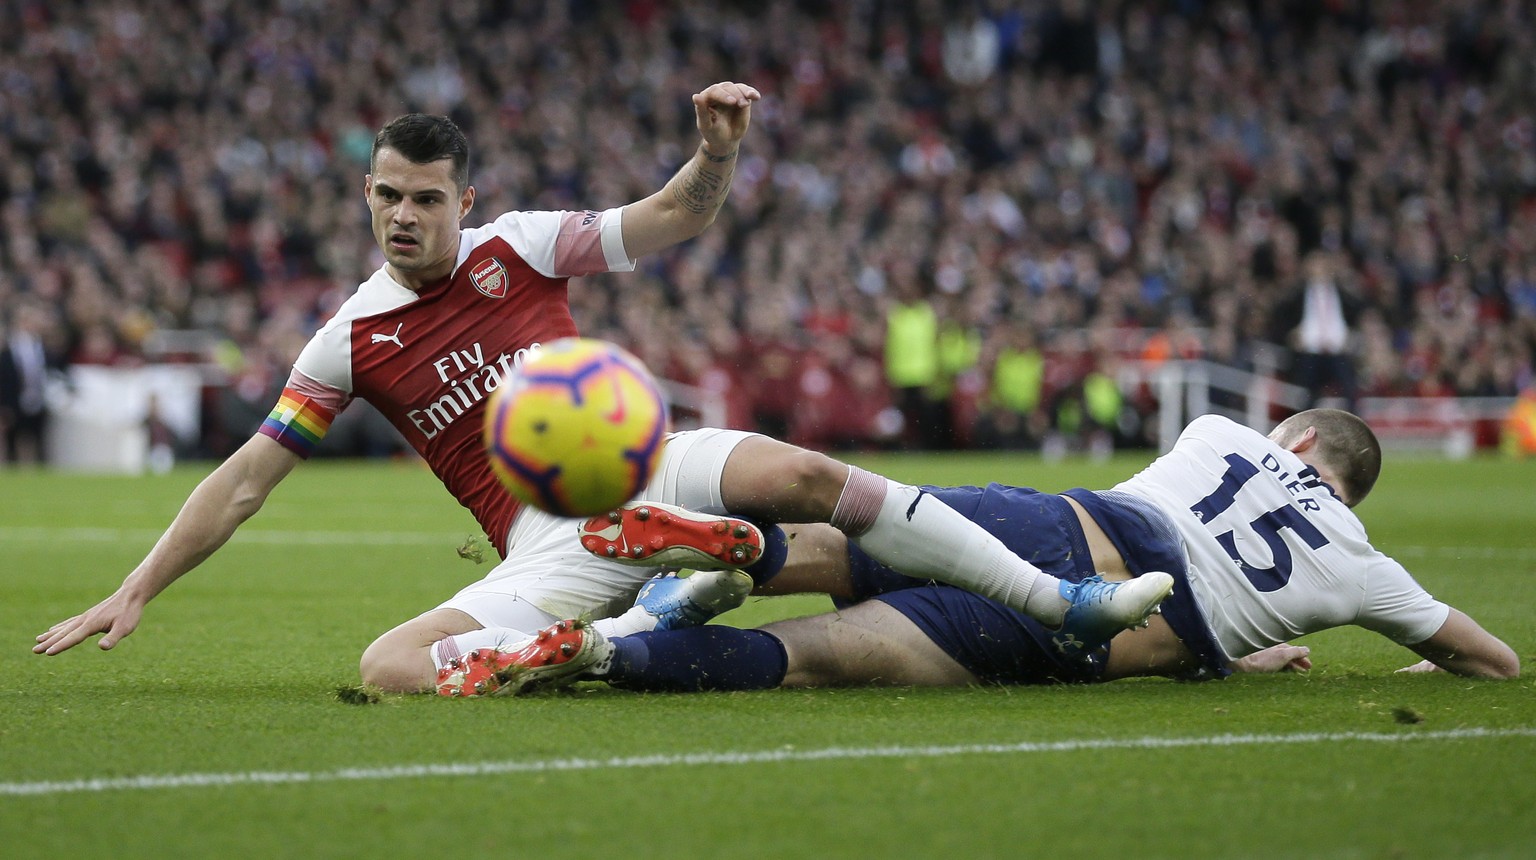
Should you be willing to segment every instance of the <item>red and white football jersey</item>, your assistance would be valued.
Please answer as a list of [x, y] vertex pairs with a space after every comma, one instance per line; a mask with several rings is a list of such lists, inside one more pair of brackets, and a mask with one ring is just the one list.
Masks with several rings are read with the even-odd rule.
[[307, 458], [334, 418], [354, 398], [364, 398], [389, 419], [460, 503], [470, 510], [501, 554], [519, 504], [499, 486], [480, 442], [485, 399], [525, 357], [545, 342], [578, 334], [567, 302], [566, 281], [570, 277], [600, 272], [634, 270], [621, 239], [622, 208], [603, 211], [510, 212], [481, 227], [463, 230], [455, 268], [448, 278], [414, 292], [397, 283], [382, 266], [343, 305], [301, 351], [280, 401], [259, 431]]

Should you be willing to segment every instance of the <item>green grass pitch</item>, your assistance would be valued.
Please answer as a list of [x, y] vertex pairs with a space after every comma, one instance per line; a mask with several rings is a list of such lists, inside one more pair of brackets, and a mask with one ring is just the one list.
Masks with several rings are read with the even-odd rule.
[[[1520, 653], [1529, 677], [1503, 684], [1391, 673], [1415, 658], [1378, 636], [1354, 629], [1310, 637], [1317, 666], [1310, 675], [1249, 677], [1199, 685], [1153, 679], [1083, 688], [778, 691], [754, 694], [632, 695], [592, 685], [523, 699], [457, 701], [395, 696], [367, 706], [340, 703], [335, 688], [356, 682], [356, 658], [377, 633], [430, 607], [485, 570], [454, 552], [475, 525], [417, 464], [315, 462], [298, 470], [225, 550], [152, 603], [139, 630], [110, 654], [88, 645], [49, 660], [29, 653], [35, 633], [107, 595], [149, 548], [208, 466], [186, 466], [162, 477], [110, 478], [0, 471], [0, 854], [4, 857], [808, 857], [1213, 857], [1310, 858], [1529, 857], [1536, 848], [1536, 626], [1536, 463], [1488, 459], [1454, 462], [1392, 457], [1374, 496], [1359, 510], [1377, 546], [1401, 559], [1431, 591], [1472, 614]], [[1147, 462], [1145, 454], [1048, 465], [1030, 456], [881, 457], [860, 461], [903, 480], [939, 483], [1003, 481], [1052, 489], [1108, 486]], [[723, 620], [745, 625], [825, 608], [824, 598], [755, 599]]]

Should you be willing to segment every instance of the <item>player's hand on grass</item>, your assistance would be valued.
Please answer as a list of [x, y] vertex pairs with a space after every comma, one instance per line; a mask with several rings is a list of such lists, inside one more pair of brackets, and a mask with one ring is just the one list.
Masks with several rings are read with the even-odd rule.
[[730, 82], [719, 82], [694, 95], [692, 99], [696, 111], [697, 125], [711, 154], [717, 156], [727, 156], [734, 153], [749, 127], [751, 103], [762, 97], [756, 89], [745, 84]]
[[38, 654], [55, 655], [71, 648], [93, 635], [100, 633], [104, 634], [97, 644], [103, 650], [109, 650], [137, 627], [142, 615], [143, 605], [118, 591], [86, 612], [55, 624], [46, 632], [37, 636], [33, 652]]
[[1276, 673], [1284, 671], [1299, 672], [1309, 671], [1312, 666], [1309, 656], [1311, 650], [1307, 647], [1288, 644], [1279, 644], [1231, 662], [1231, 667], [1234, 672], [1252, 673]]
[[1428, 660], [1423, 660], [1418, 663], [1396, 670], [1396, 673], [1425, 673], [1441, 671], [1445, 671], [1443, 668]]

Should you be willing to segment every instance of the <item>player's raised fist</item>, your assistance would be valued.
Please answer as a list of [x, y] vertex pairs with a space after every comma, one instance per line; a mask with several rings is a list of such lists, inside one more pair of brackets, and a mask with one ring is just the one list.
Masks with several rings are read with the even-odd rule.
[[733, 152], [745, 134], [750, 122], [750, 105], [762, 96], [753, 86], [734, 82], [719, 82], [692, 96], [698, 126], [708, 148], [714, 155], [725, 155]]

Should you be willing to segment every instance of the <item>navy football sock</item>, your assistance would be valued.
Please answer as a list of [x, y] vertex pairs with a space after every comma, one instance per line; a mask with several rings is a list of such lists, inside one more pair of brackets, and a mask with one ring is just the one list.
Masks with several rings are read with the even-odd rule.
[[761, 522], [752, 518], [735, 515], [759, 527], [764, 537], [763, 552], [759, 559], [741, 570], [752, 577], [754, 586], [761, 586], [780, 573], [787, 559], [788, 549], [788, 539], [782, 528], [777, 524]]
[[615, 650], [610, 667], [602, 679], [615, 687], [639, 691], [682, 692], [774, 689], [781, 684], [787, 672], [787, 655], [781, 642], [771, 634], [758, 630], [746, 630], [720, 625], [708, 625], [700, 627], [640, 633], [611, 640]]

